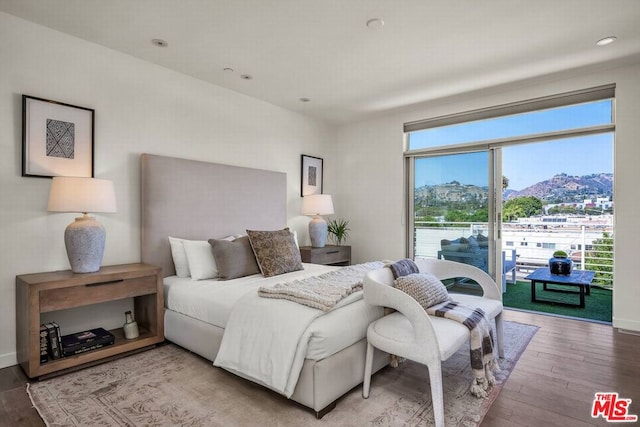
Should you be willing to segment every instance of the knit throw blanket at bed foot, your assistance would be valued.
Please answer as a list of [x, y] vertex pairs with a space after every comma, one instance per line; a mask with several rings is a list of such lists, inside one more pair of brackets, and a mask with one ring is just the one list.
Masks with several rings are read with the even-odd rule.
[[277, 284], [271, 287], [260, 287], [258, 293], [260, 297], [284, 299], [325, 311], [329, 311], [340, 301], [353, 293], [361, 290], [363, 285], [363, 278], [368, 271], [382, 268], [384, 263], [375, 261], [346, 267], [316, 276]]
[[493, 345], [492, 328], [482, 309], [465, 306], [454, 301], [450, 301], [435, 305], [426, 310], [428, 314], [453, 320], [461, 323], [469, 329], [470, 333], [470, 354], [471, 366], [474, 377], [470, 390], [471, 394], [479, 398], [487, 397], [487, 389], [495, 384], [494, 372], [499, 372], [500, 370], [496, 357], [493, 351]]

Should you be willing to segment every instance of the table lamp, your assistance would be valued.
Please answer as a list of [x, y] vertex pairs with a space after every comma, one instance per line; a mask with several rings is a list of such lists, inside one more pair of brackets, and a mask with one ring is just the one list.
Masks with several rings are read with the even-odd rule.
[[316, 195], [312, 195], [304, 196], [302, 202], [302, 215], [313, 216], [313, 217], [309, 224], [309, 231], [312, 247], [323, 247], [325, 246], [328, 234], [328, 227], [326, 222], [321, 215], [329, 215], [334, 213], [334, 210], [331, 195], [318, 194]]
[[114, 188], [112, 181], [100, 179], [80, 177], [53, 177], [49, 197], [47, 210], [51, 212], [75, 212], [83, 214], [65, 228], [65, 245], [72, 271], [76, 273], [86, 273], [99, 271], [103, 255], [106, 237], [105, 229], [95, 218], [88, 215], [88, 213], [111, 213], [116, 212], [116, 204]]

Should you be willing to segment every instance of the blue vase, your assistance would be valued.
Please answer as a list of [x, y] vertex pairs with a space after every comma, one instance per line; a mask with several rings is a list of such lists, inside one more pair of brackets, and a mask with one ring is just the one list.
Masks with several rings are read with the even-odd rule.
[[553, 257], [549, 259], [549, 266], [551, 274], [562, 275], [570, 275], [572, 267], [572, 260], [566, 257]]

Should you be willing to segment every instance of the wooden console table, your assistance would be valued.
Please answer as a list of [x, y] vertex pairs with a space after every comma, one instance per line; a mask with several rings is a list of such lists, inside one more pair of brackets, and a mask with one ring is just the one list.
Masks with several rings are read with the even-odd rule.
[[[44, 377], [83, 366], [87, 366], [131, 352], [143, 349], [164, 341], [163, 318], [164, 304], [162, 276], [160, 267], [144, 264], [127, 264], [103, 267], [98, 272], [78, 274], [69, 270], [22, 275], [16, 276], [16, 289], [17, 353], [18, 361], [29, 378]], [[41, 314], [44, 313], [118, 300], [134, 298], [135, 318], [138, 324], [140, 334], [138, 338], [128, 340], [124, 338], [122, 328], [109, 331], [115, 336], [115, 344], [88, 352], [40, 363], [40, 334]]]

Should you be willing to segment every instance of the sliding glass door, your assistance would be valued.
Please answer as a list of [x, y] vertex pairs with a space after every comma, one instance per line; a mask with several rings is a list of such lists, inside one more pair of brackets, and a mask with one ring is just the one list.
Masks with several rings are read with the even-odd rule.
[[[506, 290], [502, 272], [509, 269], [515, 282], [515, 272], [544, 266], [555, 249], [564, 249], [580, 266], [610, 273], [613, 254], [609, 249], [613, 240], [612, 218], [613, 204], [611, 156], [615, 129], [615, 86], [607, 85], [577, 91], [405, 123], [404, 157], [406, 162], [407, 220], [407, 254], [412, 257], [442, 258], [474, 265], [488, 272]], [[568, 241], [560, 240], [572, 226], [581, 232], [579, 237], [567, 236]], [[589, 229], [604, 233], [600, 237], [589, 239]], [[503, 245], [503, 207], [506, 237]], [[612, 286], [612, 278], [606, 277], [602, 281]], [[505, 175], [501, 171], [505, 154]], [[603, 248], [595, 252], [595, 244]], [[584, 220], [577, 229], [578, 219]]]
[[412, 223], [410, 227], [410, 254], [416, 258], [440, 258], [473, 265], [482, 269], [494, 277], [499, 284], [503, 278], [495, 273], [501, 271], [501, 256], [496, 256], [496, 248], [501, 248], [499, 225], [501, 198], [502, 179], [498, 169], [499, 149], [460, 153], [413, 157], [408, 159], [412, 194], [411, 213]]

